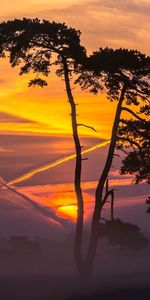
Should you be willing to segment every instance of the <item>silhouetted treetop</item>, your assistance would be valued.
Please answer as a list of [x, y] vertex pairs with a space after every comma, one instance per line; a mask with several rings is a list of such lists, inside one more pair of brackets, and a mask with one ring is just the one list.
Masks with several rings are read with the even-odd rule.
[[143, 68], [147, 67], [150, 62], [150, 58], [149, 58], [144, 54], [136, 50], [132, 50], [121, 48], [117, 49], [107, 48], [100, 48], [99, 51], [95, 52], [90, 56], [89, 65], [89, 69], [94, 70], [94, 71], [98, 76], [102, 70], [103, 71], [109, 72], [114, 74], [117, 72], [119, 72], [121, 76], [123, 71], [131, 71], [135, 72], [139, 71], [138, 72], [140, 76], [140, 70], [142, 70], [142, 77], [143, 75]]
[[[44, 20], [40, 21], [39, 19], [27, 19], [25, 18], [21, 20], [18, 19], [6, 22], [0, 23], [0, 55], [5, 56], [8, 52], [10, 56], [10, 62], [13, 67], [22, 63], [21, 70], [20, 74], [26, 73], [31, 70], [37, 73], [41, 73], [46, 76], [50, 73], [50, 68], [53, 64], [58, 65], [59, 63], [59, 68], [57, 71], [57, 75], [61, 76], [63, 71], [63, 70], [60, 66], [63, 58], [67, 60], [68, 64], [70, 64], [71, 68], [75, 69], [78, 63], [79, 63], [85, 58], [86, 52], [84, 48], [80, 44], [80, 31], [75, 30], [74, 28], [68, 27], [63, 23], [59, 23], [51, 22]], [[38, 84], [42, 86], [45, 84], [43, 80], [35, 80], [31, 83]], [[56, 56], [56, 60], [51, 59], [54, 52]]]
[[17, 20], [5, 22], [0, 24], [0, 56], [6, 56], [8, 51], [10, 58], [10, 62], [13, 67], [21, 64], [20, 74], [27, 73], [31, 71], [37, 74], [29, 83], [29, 86], [38, 85], [42, 87], [48, 84], [44, 78], [39, 78], [39, 74], [46, 76], [48, 76], [51, 70], [51, 66], [54, 65], [55, 67], [56, 74], [64, 79], [65, 89], [71, 112], [70, 114], [71, 118], [72, 130], [76, 154], [75, 170], [74, 185], [78, 207], [77, 214], [77, 223], [76, 227], [74, 252], [77, 268], [79, 273], [83, 271], [84, 267], [84, 262], [81, 251], [82, 245], [83, 220], [84, 206], [81, 183], [82, 157], [80, 141], [78, 131], [78, 126], [88, 126], [77, 122], [77, 110], [71, 87], [71, 76], [77, 72], [79, 67], [86, 58], [86, 51], [80, 44], [80, 32], [72, 28], [60, 23], [50, 22], [45, 20], [41, 21], [38, 19], [25, 19], [21, 20]]
[[[150, 122], [148, 119], [150, 112], [150, 58], [136, 50], [120, 49], [113, 50], [109, 48], [101, 49], [97, 52], [94, 52], [87, 61], [82, 70], [82, 72], [77, 82], [81, 85], [82, 88], [89, 88], [91, 92], [97, 93], [102, 90], [106, 92], [108, 98], [112, 101], [117, 99], [119, 103], [121, 92], [124, 86], [124, 99], [120, 109], [120, 115], [118, 120], [118, 129], [116, 126], [116, 148], [122, 150], [126, 155], [122, 162], [121, 174], [127, 174], [127, 173], [135, 175], [135, 179], [136, 183], [145, 180], [150, 184]], [[127, 105], [139, 105], [139, 110], [128, 109]], [[126, 113], [125, 117], [121, 114], [125, 112]], [[114, 135], [113, 137], [112, 144], [114, 141]], [[114, 127], [113, 129], [113, 135], [114, 133]]]
[[99, 52], [94, 52], [85, 63], [80, 76], [77, 82], [81, 85], [82, 88], [89, 88], [91, 92], [97, 93], [101, 90], [105, 89], [108, 97], [111, 101], [119, 99], [120, 95], [120, 90], [122, 87], [122, 85], [126, 85], [126, 104], [131, 104], [132, 103], [136, 105], [138, 104], [138, 96], [143, 100], [145, 100], [147, 96], [150, 96], [150, 87], [149, 83], [150, 75], [150, 57], [147, 56], [136, 50], [121, 49], [123, 48], [114, 50], [110, 48], [100, 48]]

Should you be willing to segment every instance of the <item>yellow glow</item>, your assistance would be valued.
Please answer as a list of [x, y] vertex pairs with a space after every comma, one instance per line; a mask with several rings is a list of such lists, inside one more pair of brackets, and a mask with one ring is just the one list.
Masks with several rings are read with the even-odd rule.
[[[149, 21], [147, 13], [143, 14], [143, 9], [140, 14], [140, 9], [135, 13], [133, 19], [134, 7], [132, 11], [127, 10], [125, 14], [121, 6], [114, 2], [114, 10], [109, 3], [99, 5], [98, 1], [78, 0], [28, 0], [24, 1], [16, 0], [9, 0], [5, 1], [1, 1], [0, 20], [4, 20], [27, 17], [31, 18], [35, 17], [49, 19], [50, 21], [65, 22], [69, 25], [81, 30], [82, 34], [81, 36], [82, 44], [86, 46], [87, 51], [95, 51], [101, 47], [107, 46], [115, 48], [122, 47], [126, 47], [143, 51], [149, 53], [149, 45], [147, 41], [149, 37]], [[6, 113], [10, 113], [20, 117], [29, 119], [29, 126], [22, 126], [16, 123], [12, 124], [0, 124], [1, 133], [18, 133], [67, 134], [71, 134], [70, 109], [66, 98], [64, 82], [57, 78], [53, 70], [48, 79], [49, 86], [43, 89], [37, 88], [28, 88], [28, 82], [35, 74], [19, 76], [19, 68], [11, 68], [8, 59], [0, 59], [0, 110]], [[96, 128], [97, 134], [93, 133], [84, 128], [80, 128], [80, 134], [109, 139], [116, 103], [110, 104], [105, 95], [99, 96], [95, 96], [91, 95], [87, 92], [81, 92], [77, 86], [73, 92], [76, 100], [79, 104], [78, 109], [79, 116], [78, 121], [81, 123], [85, 123]], [[145, 7], [148, 7], [149, 0], [144, 0]], [[38, 125], [30, 124], [32, 121], [39, 123]], [[98, 25], [101, 19], [100, 28]], [[138, 38], [131, 38], [135, 35]], [[88, 29], [93, 27], [93, 31]], [[141, 5], [139, 0], [139, 7], [139, 9]], [[80, 11], [84, 12], [79, 15]], [[140, 17], [141, 22], [138, 21]]]
[[[48, 208], [52, 209], [55, 214], [62, 217], [66, 218], [69, 217], [71, 221], [75, 221], [76, 217], [77, 209], [77, 201], [76, 196], [74, 190], [73, 184], [69, 184], [67, 183], [63, 186], [62, 184], [58, 185], [58, 184], [51, 185], [33, 186], [23, 187], [17, 188], [18, 191], [27, 196], [35, 202], [36, 202], [43, 207], [44, 205], [48, 210]], [[86, 223], [89, 219], [91, 215], [91, 208], [93, 207], [94, 199], [92, 195], [90, 193], [83, 191], [83, 196], [85, 200], [84, 203], [84, 220]], [[85, 183], [86, 186], [88, 186], [88, 182], [87, 184]]]
[[[26, 119], [29, 123], [21, 123], [17, 122], [4, 124], [0, 122], [0, 129], [1, 133], [16, 133], [22, 134], [26, 133], [54, 134], [72, 134], [70, 115], [70, 106], [67, 102], [67, 96], [65, 90], [65, 83], [55, 75], [54, 69], [48, 79], [48, 87], [43, 88], [37, 87], [28, 88], [28, 83], [31, 78], [34, 78], [35, 74], [30, 74], [19, 76], [19, 68], [12, 69], [7, 59], [0, 59], [0, 66], [1, 74], [4, 74], [2, 82], [0, 79], [0, 111], [6, 113], [14, 115], [16, 117]], [[97, 132], [94, 132], [84, 127], [80, 127], [79, 130], [80, 135], [85, 136], [97, 137], [107, 139], [110, 135], [110, 130], [116, 105], [116, 103], [110, 104], [108, 100], [106, 100], [106, 95], [102, 94], [97, 96], [91, 95], [88, 92], [80, 91], [79, 87], [75, 86], [73, 92], [76, 103], [78, 103], [78, 122], [87, 124], [95, 128]]]
[[70, 219], [75, 221], [76, 220], [77, 212], [77, 206], [75, 205], [67, 205], [65, 206], [66, 205], [59, 207], [57, 211], [58, 214], [68, 218], [69, 217]]

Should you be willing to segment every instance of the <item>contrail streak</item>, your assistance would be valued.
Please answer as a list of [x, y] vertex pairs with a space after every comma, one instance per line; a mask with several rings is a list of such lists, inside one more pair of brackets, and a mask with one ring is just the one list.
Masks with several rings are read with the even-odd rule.
[[[61, 164], [62, 164], [75, 158], [76, 156], [76, 154], [72, 154], [72, 155], [65, 157], [54, 162], [52, 162], [48, 164], [38, 168], [30, 171], [17, 178], [11, 181], [6, 184], [10, 186], [21, 182], [22, 182], [29, 179], [33, 176], [39, 173], [43, 172]], [[104, 142], [96, 145], [87, 149], [82, 151], [82, 155], [86, 154], [93, 151], [97, 149], [105, 146], [110, 143], [110, 140], [108, 140]]]
[[39, 205], [38, 203], [34, 201], [26, 195], [11, 187], [4, 183], [1, 183], [2, 186], [11, 191], [22, 198], [27, 202], [29, 203], [38, 211], [43, 215], [48, 218], [50, 218], [54, 220], [56, 222], [64, 226], [65, 225], [71, 224], [70, 223], [69, 221], [62, 218], [56, 215], [54, 212], [50, 210], [51, 209], [43, 206], [44, 205]]

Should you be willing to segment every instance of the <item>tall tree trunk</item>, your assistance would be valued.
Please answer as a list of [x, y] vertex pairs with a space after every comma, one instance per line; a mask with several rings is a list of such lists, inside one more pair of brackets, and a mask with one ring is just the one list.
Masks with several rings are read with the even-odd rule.
[[114, 220], [114, 192], [112, 189], [111, 198], [111, 222], [115, 221]]
[[107, 157], [105, 165], [101, 176], [98, 183], [95, 196], [95, 206], [92, 221], [91, 231], [91, 235], [89, 245], [86, 262], [87, 266], [87, 273], [89, 273], [89, 277], [92, 276], [94, 261], [95, 258], [98, 239], [98, 237], [97, 233], [102, 209], [104, 204], [103, 199], [103, 192], [105, 183], [108, 177], [109, 172], [111, 167], [114, 154], [115, 147], [116, 145], [118, 128], [120, 120], [121, 110], [126, 90], [126, 84], [124, 84], [122, 88], [122, 89], [116, 112], [116, 113], [112, 130], [111, 140]]
[[82, 275], [84, 271], [84, 261], [82, 255], [82, 243], [83, 227], [83, 223], [84, 205], [82, 192], [81, 183], [81, 176], [82, 162], [81, 147], [78, 132], [77, 116], [76, 111], [76, 104], [75, 104], [71, 89], [70, 83], [68, 66], [67, 62], [65, 58], [63, 58], [64, 73], [66, 88], [66, 90], [68, 98], [71, 108], [71, 117], [73, 134], [73, 138], [75, 146], [76, 154], [76, 160], [75, 173], [74, 184], [76, 195], [78, 207], [77, 212], [77, 220], [75, 236], [74, 252], [76, 265], [79, 275]]

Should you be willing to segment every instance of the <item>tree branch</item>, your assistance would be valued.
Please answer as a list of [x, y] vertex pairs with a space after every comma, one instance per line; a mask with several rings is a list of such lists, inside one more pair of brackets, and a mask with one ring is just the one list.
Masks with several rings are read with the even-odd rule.
[[125, 150], [122, 148], [120, 148], [121, 151], [127, 155], [129, 155], [129, 153]]
[[136, 91], [136, 93], [131, 91], [128, 91], [128, 93], [134, 96], [138, 97], [142, 97], [143, 100], [144, 98], [144, 100], [149, 102], [149, 101], [146, 96], [145, 97], [143, 93], [142, 95]]
[[142, 122], [146, 122], [146, 120], [140, 117], [130, 109], [125, 107], [122, 107], [122, 111], [126, 111], [133, 115], [135, 118]]
[[120, 140], [129, 142], [131, 145], [133, 144], [137, 146], [139, 149], [141, 153], [141, 147], [136, 141], [130, 140], [130, 139], [125, 137], [121, 137], [117, 136], [117, 139]]
[[120, 155], [119, 154], [115, 154], [114, 152], [113, 156], [120, 157]]
[[121, 137], [117, 137], [118, 139], [129, 142], [133, 147], [133, 145], [137, 146], [138, 150], [139, 148], [139, 153], [142, 161], [144, 166], [145, 164], [145, 162], [143, 157], [142, 150], [141, 146], [135, 141], [130, 140], [129, 138]]
[[79, 123], [81, 124], [77, 124], [77, 126], [82, 126], [90, 129], [94, 131], [95, 132], [96, 132], [95, 128], [92, 127], [85, 124]]
[[135, 88], [135, 92], [136, 91], [140, 94], [150, 96], [150, 91], [149, 90], [144, 92], [145, 91], [138, 90], [140, 89]]

